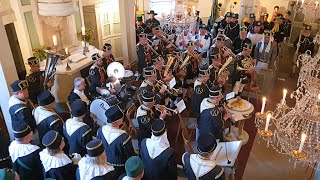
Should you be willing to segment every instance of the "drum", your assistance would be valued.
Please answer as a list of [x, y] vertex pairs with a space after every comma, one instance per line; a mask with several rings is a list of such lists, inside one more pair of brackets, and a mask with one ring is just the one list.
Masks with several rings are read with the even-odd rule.
[[125, 70], [124, 77], [123, 76], [124, 83], [130, 82], [134, 80], [135, 78], [134, 77], [134, 73], [130, 70]]
[[100, 127], [107, 124], [107, 119], [105, 115], [105, 111], [107, 111], [110, 107], [121, 104], [120, 103], [116, 96], [112, 95], [107, 97], [101, 97], [103, 96], [98, 97], [94, 100], [92, 102], [90, 106], [90, 112], [96, 115], [97, 117], [97, 119], [94, 119]]

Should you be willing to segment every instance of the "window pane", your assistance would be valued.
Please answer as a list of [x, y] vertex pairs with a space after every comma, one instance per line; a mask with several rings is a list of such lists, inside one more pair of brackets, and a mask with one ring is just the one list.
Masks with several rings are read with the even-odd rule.
[[106, 25], [104, 25], [104, 36], [108, 36], [111, 35], [110, 29], [110, 25], [108, 24]]
[[162, 1], [156, 0], [150, 0], [150, 10], [154, 10], [155, 12], [156, 14], [157, 12], [157, 17], [160, 17], [162, 13], [167, 14], [169, 14], [172, 8], [173, 10], [175, 1], [167, 0], [160, 0]]
[[31, 43], [33, 49], [36, 48], [40, 47], [39, 37], [38, 36], [35, 25], [32, 13], [32, 11], [28, 11], [30, 12], [25, 12], [24, 14], [27, 27]]
[[113, 24], [114, 30], [114, 34], [120, 34], [121, 32], [120, 23], [115, 23]]
[[21, 5], [23, 6], [32, 4], [30, 2], [30, 1], [31, 0], [21, 0]]

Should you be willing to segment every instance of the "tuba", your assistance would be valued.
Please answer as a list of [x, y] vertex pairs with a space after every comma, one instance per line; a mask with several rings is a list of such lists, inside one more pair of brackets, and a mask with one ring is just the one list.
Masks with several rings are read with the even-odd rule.
[[171, 68], [174, 63], [175, 65], [175, 60], [177, 59], [173, 56], [168, 54], [167, 56], [168, 58], [165, 68], [164, 74], [165, 78], [169, 73], [170, 69]]
[[190, 56], [188, 52], [186, 56], [181, 62], [183, 63], [180, 65], [180, 69], [184, 69], [190, 62], [189, 61], [191, 57], [191, 54]]
[[45, 69], [44, 82], [43, 86], [46, 87], [47, 83], [54, 80], [54, 78], [56, 71], [56, 65], [60, 57], [60, 54], [57, 54], [56, 52], [48, 50], [47, 53], [46, 65]]
[[245, 57], [245, 58], [241, 60], [240, 64], [242, 65], [240, 66], [239, 67], [239, 63], [236, 68], [238, 71], [246, 71], [251, 69], [255, 67], [256, 65], [255, 66], [255, 61], [251, 56], [249, 57]]

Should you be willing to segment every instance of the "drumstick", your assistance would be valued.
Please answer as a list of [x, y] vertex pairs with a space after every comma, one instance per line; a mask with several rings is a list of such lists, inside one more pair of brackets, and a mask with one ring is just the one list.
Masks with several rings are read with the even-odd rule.
[[222, 148], [222, 146], [220, 146], [219, 150], [214, 159], [215, 161], [217, 159], [218, 155], [219, 155]]

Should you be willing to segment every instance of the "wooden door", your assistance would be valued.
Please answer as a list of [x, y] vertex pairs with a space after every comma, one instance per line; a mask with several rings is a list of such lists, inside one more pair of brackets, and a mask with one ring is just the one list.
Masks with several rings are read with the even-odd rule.
[[93, 31], [93, 35], [91, 45], [92, 45], [99, 49], [98, 35], [96, 19], [96, 14], [94, 5], [89, 5], [91, 6], [85, 6], [83, 7], [83, 11], [85, 27], [88, 29], [94, 30]]

